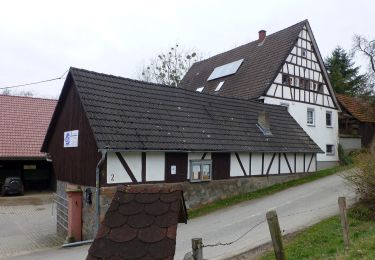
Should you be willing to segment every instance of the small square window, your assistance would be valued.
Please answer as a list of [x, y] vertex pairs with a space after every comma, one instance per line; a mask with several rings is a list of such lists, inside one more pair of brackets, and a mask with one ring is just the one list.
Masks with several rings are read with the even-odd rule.
[[326, 155], [334, 155], [335, 153], [334, 145], [326, 145]]
[[314, 109], [308, 108], [307, 111], [307, 125], [314, 126], [315, 124], [315, 113]]
[[328, 127], [332, 127], [332, 112], [330, 111], [326, 111], [326, 126]]
[[212, 171], [212, 164], [211, 160], [193, 160], [195, 161], [190, 161], [190, 178], [191, 182], [211, 181]]
[[292, 86], [294, 85], [294, 78], [293, 77], [289, 77], [289, 85]]
[[282, 79], [282, 84], [284, 85], [288, 85], [289, 83], [289, 76], [285, 74], [283, 74]]
[[304, 87], [304, 80], [305, 79], [301, 78], [299, 80], [299, 87], [302, 88]]

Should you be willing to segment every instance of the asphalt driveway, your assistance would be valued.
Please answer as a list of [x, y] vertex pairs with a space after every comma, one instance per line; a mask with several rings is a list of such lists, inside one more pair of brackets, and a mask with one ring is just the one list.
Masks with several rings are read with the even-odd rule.
[[[202, 237], [204, 245], [220, 243], [230, 242], [244, 235], [240, 240], [228, 246], [222, 246], [208, 247], [204, 248], [204, 258], [213, 259], [224, 259], [239, 254], [257, 246], [270, 241], [270, 237], [268, 227], [265, 221], [265, 214], [270, 209], [276, 209], [279, 217], [280, 226], [284, 234], [290, 233], [304, 228], [318, 222], [323, 219], [338, 213], [337, 200], [339, 196], [346, 196], [349, 205], [353, 203], [355, 199], [355, 195], [352, 189], [346, 185], [341, 177], [336, 174], [265, 197], [236, 205], [193, 220], [189, 221], [187, 225], [181, 223], [178, 227], [176, 255], [174, 259], [183, 259], [183, 255], [191, 249], [191, 238], [198, 237]], [[85, 259], [89, 245], [75, 248], [52, 250], [32, 254], [22, 257], [18, 257], [13, 259], [29, 259], [33, 260], [38, 259]], [[245, 233], [252, 228], [251, 232]]]

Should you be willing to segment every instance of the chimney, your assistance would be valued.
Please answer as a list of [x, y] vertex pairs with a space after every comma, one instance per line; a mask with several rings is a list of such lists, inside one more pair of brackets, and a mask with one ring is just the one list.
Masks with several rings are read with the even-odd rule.
[[266, 30], [261, 30], [257, 33], [259, 33], [259, 42], [265, 41], [264, 40], [266, 37]]
[[258, 122], [257, 124], [260, 129], [263, 133], [265, 135], [272, 135], [271, 131], [270, 130], [269, 116], [268, 112], [264, 111], [263, 111], [258, 114]]

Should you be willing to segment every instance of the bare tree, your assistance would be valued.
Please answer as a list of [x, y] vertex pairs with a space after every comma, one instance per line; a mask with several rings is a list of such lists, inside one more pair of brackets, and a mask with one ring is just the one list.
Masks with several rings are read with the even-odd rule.
[[7, 95], [20, 96], [30, 97], [34, 96], [34, 93], [31, 91], [24, 91], [26, 90], [20, 91], [12, 91], [8, 88], [6, 88], [1, 91], [2, 96], [3, 95]]
[[369, 66], [372, 73], [375, 73], [375, 40], [369, 40], [363, 36], [358, 35], [354, 35], [353, 40], [353, 46], [352, 51], [355, 55], [355, 53], [359, 53], [366, 57], [369, 61]]
[[171, 49], [167, 52], [160, 53], [157, 57], [151, 60], [148, 65], [143, 66], [140, 73], [139, 78], [140, 80], [173, 86], [178, 86], [178, 85], [186, 73], [195, 62], [201, 60], [201, 55], [197, 55], [197, 53], [193, 51], [184, 50], [180, 48], [178, 44], [175, 44], [175, 46], [170, 48]]

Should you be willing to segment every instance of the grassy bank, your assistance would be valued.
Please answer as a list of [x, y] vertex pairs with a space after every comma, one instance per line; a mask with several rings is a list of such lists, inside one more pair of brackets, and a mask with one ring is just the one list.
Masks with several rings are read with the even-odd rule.
[[299, 185], [310, 182], [323, 177], [328, 176], [333, 174], [350, 168], [350, 166], [338, 166], [335, 167], [319, 171], [314, 174], [298, 179], [279, 184], [276, 184], [256, 191], [238, 195], [224, 199], [216, 201], [210, 204], [204, 206], [200, 208], [189, 210], [189, 218], [193, 218], [207, 214], [217, 210], [223, 208], [234, 205], [241, 202], [259, 198], [265, 196], [270, 195], [276, 192], [280, 191]]
[[[375, 211], [370, 211], [368, 206], [360, 205], [348, 211], [349, 227], [349, 232], [351, 243], [349, 250], [344, 249], [341, 226], [339, 216], [336, 216], [323, 221], [299, 233], [289, 241], [285, 243], [286, 259], [375, 259]], [[264, 260], [271, 259], [276, 259], [272, 250], [259, 258]]]

